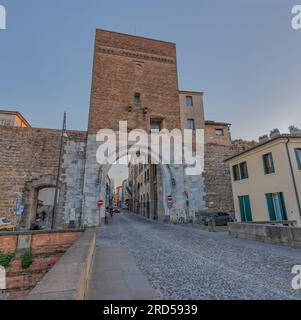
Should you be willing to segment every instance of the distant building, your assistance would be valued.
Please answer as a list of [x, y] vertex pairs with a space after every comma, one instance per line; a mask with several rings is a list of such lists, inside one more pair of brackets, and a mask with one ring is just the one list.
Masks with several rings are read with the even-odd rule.
[[123, 209], [128, 209], [129, 207], [129, 190], [128, 181], [127, 179], [123, 181], [122, 186], [122, 190], [121, 207]]
[[301, 226], [301, 136], [293, 135], [279, 135], [269, 140], [261, 143], [256, 146], [231, 157], [226, 160], [230, 167], [236, 219], [241, 222], [272, 221], [281, 221], [285, 220], [296, 221]]
[[205, 143], [212, 143], [222, 145], [231, 145], [231, 135], [230, 130], [231, 124], [229, 123], [206, 120], [205, 123]]
[[31, 127], [29, 123], [26, 120], [19, 112], [15, 111], [10, 111], [0, 110], [0, 125], [18, 127], [26, 127], [30, 128]]

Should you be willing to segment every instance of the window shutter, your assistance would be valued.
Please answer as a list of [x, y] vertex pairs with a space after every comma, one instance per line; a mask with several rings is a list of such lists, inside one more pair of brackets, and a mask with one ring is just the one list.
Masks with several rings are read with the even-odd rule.
[[263, 155], [262, 160], [263, 158], [263, 161], [264, 173], [267, 174], [267, 166], [266, 159], [266, 155]]
[[243, 222], [247, 221], [246, 220], [244, 203], [243, 196], [240, 196], [238, 197], [239, 201], [240, 210], [241, 220]]
[[274, 173], [275, 171], [275, 169], [273, 159], [272, 153], [270, 153], [269, 156], [271, 168], [271, 173]]
[[276, 220], [275, 207], [274, 209], [273, 197], [271, 193], [270, 194], [266, 194], [266, 197], [268, 208], [269, 213], [270, 221], [274, 221]]
[[285, 204], [283, 192], [280, 192], [279, 195], [280, 195], [281, 203], [282, 208], [283, 220], [288, 220], [287, 215], [286, 207]]
[[246, 212], [246, 220], [250, 222], [252, 221], [252, 215], [251, 208], [250, 199], [249, 195], [248, 195], [244, 197], [245, 208]]

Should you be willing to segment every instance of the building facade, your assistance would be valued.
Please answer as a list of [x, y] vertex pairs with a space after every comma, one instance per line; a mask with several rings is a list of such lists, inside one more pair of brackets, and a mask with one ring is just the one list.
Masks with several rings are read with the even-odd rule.
[[230, 167], [236, 219], [242, 222], [284, 221], [288, 220], [292, 221], [296, 221], [299, 226], [301, 223], [301, 209], [300, 205], [301, 193], [301, 136], [287, 135], [280, 135], [234, 156], [226, 160]]
[[29, 123], [27, 121], [20, 113], [16, 111], [12, 111], [0, 110], [0, 125], [6, 126], [21, 127], [25, 127], [29, 128], [31, 127]]
[[[119, 121], [127, 121], [128, 131], [139, 128], [147, 131], [165, 129], [171, 130], [176, 129], [205, 129], [205, 139], [202, 143], [205, 150], [205, 169], [203, 175], [185, 175], [185, 165], [165, 164], [145, 164], [138, 162], [129, 166], [129, 178], [127, 182], [129, 210], [153, 219], [183, 223], [194, 219], [196, 213], [200, 211], [233, 211], [230, 174], [224, 162], [225, 158], [243, 150], [244, 142], [231, 142], [228, 123], [204, 122], [203, 92], [179, 91], [176, 58], [176, 44], [101, 30], [96, 33], [88, 132], [74, 131], [67, 131], [67, 136], [63, 141], [63, 157], [59, 182], [59, 197], [55, 217], [56, 227], [61, 228], [71, 226], [98, 225], [104, 221], [106, 206], [113, 203], [113, 182], [107, 176], [112, 165], [109, 161], [103, 164], [97, 162], [96, 155], [101, 142], [97, 141], [97, 132], [107, 127], [118, 134]], [[56, 183], [60, 145], [60, 130], [34, 129], [23, 119], [23, 123], [10, 122], [10, 126], [0, 126], [0, 193], [1, 215], [13, 219], [17, 215], [21, 226], [29, 226], [37, 212], [41, 189], [53, 190]], [[119, 150], [117, 158], [123, 157], [132, 145], [128, 143]], [[148, 154], [148, 150], [141, 148], [138, 152], [143, 155]], [[98, 200], [103, 200], [104, 206], [98, 206]], [[53, 210], [47, 201], [49, 213]], [[18, 117], [18, 113], [8, 116]], [[109, 154], [109, 160], [114, 156]]]

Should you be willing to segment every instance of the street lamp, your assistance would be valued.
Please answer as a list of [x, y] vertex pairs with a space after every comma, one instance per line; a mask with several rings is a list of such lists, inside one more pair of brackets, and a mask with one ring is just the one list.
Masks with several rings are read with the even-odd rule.
[[52, 215], [51, 228], [53, 230], [55, 226], [55, 218], [57, 206], [58, 195], [59, 187], [59, 183], [61, 171], [61, 165], [63, 149], [64, 139], [66, 137], [68, 137], [66, 133], [66, 112], [64, 112], [63, 123], [61, 134], [60, 146], [59, 157], [57, 173], [55, 189], [54, 202], [52, 211]]

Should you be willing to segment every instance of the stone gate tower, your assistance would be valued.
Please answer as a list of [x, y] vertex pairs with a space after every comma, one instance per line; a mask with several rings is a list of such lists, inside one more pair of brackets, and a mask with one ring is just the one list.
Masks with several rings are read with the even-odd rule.
[[[83, 208], [83, 219], [85, 224], [98, 225], [104, 216], [104, 208], [97, 208], [97, 200], [103, 197], [106, 176], [109, 168], [99, 165], [96, 161], [96, 152], [98, 145], [96, 141], [96, 134], [101, 129], [107, 128], [118, 131], [119, 121], [124, 120], [128, 121], [128, 130], [140, 128], [149, 131], [154, 126], [171, 130], [175, 128], [181, 128], [181, 118], [178, 85], [176, 55], [176, 45], [172, 43], [123, 34], [97, 29], [96, 34], [90, 107], [85, 174]], [[167, 215], [177, 214], [178, 215], [185, 214], [184, 205], [187, 201], [185, 197], [185, 179], [183, 166], [171, 166], [161, 170], [164, 181], [162, 185], [163, 207]], [[172, 210], [165, 208], [164, 199], [165, 195], [170, 193], [174, 195], [174, 206]], [[202, 192], [201, 186], [196, 186], [197, 192]], [[198, 199], [203, 198], [198, 195]], [[202, 206], [201, 201], [198, 206]]]

